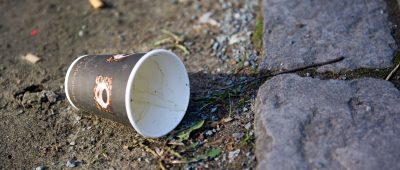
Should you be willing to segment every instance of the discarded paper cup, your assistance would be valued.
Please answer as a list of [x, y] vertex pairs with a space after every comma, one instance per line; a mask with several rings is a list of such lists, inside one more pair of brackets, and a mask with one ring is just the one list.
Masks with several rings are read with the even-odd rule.
[[105, 55], [87, 55], [77, 58], [70, 66], [67, 72], [65, 80], [65, 92], [68, 100], [73, 107], [91, 113], [134, 127], [136, 131], [146, 137], [160, 137], [172, 131], [180, 122], [184, 116], [189, 102], [190, 91], [188, 74], [181, 60], [173, 53], [167, 50], [157, 49], [147, 53], [133, 54]]

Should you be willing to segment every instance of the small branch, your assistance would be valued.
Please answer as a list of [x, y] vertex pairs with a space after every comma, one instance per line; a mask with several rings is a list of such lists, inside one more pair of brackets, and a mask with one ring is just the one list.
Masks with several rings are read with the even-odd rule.
[[394, 73], [398, 70], [400, 66], [400, 61], [395, 68], [389, 73], [385, 80], [390, 80]]
[[[241, 82], [236, 83], [226, 87], [218, 89], [215, 89], [215, 91], [220, 91], [228, 89], [239, 85], [246, 84], [250, 84], [262, 79], [275, 76], [282, 74], [291, 73], [304, 70], [306, 69], [318, 67], [339, 62], [345, 59], [346, 58], [342, 56], [337, 58], [323, 62], [313, 64], [297, 68], [288, 70], [274, 72], [272, 73], [268, 73], [265, 75], [263, 75], [254, 79], [249, 80]], [[199, 91], [197, 92], [191, 92], [194, 93], [203, 93], [208, 91]]]

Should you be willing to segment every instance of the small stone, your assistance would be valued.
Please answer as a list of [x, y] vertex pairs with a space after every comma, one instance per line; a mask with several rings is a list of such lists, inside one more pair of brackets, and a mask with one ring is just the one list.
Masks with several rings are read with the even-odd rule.
[[240, 149], [237, 149], [237, 150], [229, 152], [228, 155], [229, 162], [231, 162], [239, 155], [240, 151]]
[[76, 145], [75, 141], [73, 141], [69, 143], [72, 147], [73, 146]]
[[232, 136], [233, 137], [237, 140], [238, 140], [244, 136], [244, 134], [242, 133], [233, 133]]
[[23, 110], [19, 110], [17, 114], [19, 115], [24, 113], [24, 111]]
[[72, 168], [77, 167], [79, 162], [73, 159], [67, 161], [66, 165], [68, 168]]
[[81, 29], [78, 33], [79, 38], [80, 37], [83, 37], [84, 35], [84, 31], [82, 30]]
[[52, 91], [46, 91], [44, 92], [47, 99], [50, 103], [55, 103], [57, 100], [58, 95], [56, 94]]
[[208, 24], [219, 27], [219, 23], [215, 20], [211, 18], [212, 12], [208, 12], [206, 13], [205, 13], [201, 16], [199, 18], [199, 23]]
[[44, 166], [39, 166], [34, 169], [36, 170], [45, 170], [47, 168]]
[[239, 13], [235, 13], [234, 16], [235, 19], [240, 19], [241, 15]]
[[232, 121], [234, 119], [232, 117], [228, 117], [221, 120], [225, 123]]
[[245, 67], [249, 66], [249, 61], [245, 61], [244, 64]]
[[251, 122], [248, 123], [244, 126], [246, 130], [249, 130], [251, 126]]
[[229, 39], [229, 43], [228, 43], [229, 45], [236, 44], [236, 43], [248, 40], [248, 38], [246, 34], [247, 33], [241, 32], [236, 34], [235, 34], [230, 37]]
[[248, 110], [248, 108], [247, 107], [243, 107], [243, 112], [247, 112]]
[[211, 113], [213, 113], [217, 111], [218, 107], [214, 106], [216, 107], [211, 108]]
[[208, 136], [211, 136], [213, 133], [213, 131], [211, 130], [209, 130], [204, 133]]

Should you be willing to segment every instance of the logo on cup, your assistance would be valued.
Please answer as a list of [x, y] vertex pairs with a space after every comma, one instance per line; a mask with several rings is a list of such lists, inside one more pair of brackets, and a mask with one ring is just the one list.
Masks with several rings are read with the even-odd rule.
[[94, 99], [96, 103], [96, 108], [104, 112], [112, 113], [111, 105], [112, 105], [111, 95], [112, 93], [112, 78], [103, 76], [97, 76], [95, 82], [96, 83], [94, 89]]

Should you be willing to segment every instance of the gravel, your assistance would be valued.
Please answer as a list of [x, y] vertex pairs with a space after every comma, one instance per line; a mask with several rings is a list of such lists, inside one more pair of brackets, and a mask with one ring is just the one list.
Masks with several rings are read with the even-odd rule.
[[250, 121], [249, 123], [248, 123], [244, 126], [246, 130], [249, 130], [252, 124]]
[[73, 168], [78, 166], [79, 162], [77, 160], [71, 159], [72, 160], [68, 160], [66, 164], [67, 167], [69, 168]]
[[[232, 6], [232, 2], [219, 1], [224, 9], [224, 17], [219, 23], [222, 33], [216, 36], [211, 48], [212, 50], [212, 55], [216, 56], [221, 62], [227, 62], [232, 59], [238, 64], [242, 63], [245, 68], [250, 66], [254, 69], [258, 67], [257, 62], [259, 57], [257, 52], [256, 52], [251, 44], [250, 37], [253, 30], [250, 26], [255, 19], [254, 8], [257, 4], [257, 1], [253, 0], [245, 0], [241, 8], [229, 8]], [[227, 52], [229, 48], [232, 51], [228, 54]]]
[[234, 159], [239, 155], [240, 151], [240, 149], [237, 149], [237, 150], [229, 152], [228, 155], [229, 162], [233, 162]]
[[47, 168], [44, 166], [39, 166], [34, 169], [36, 170], [45, 170]]

